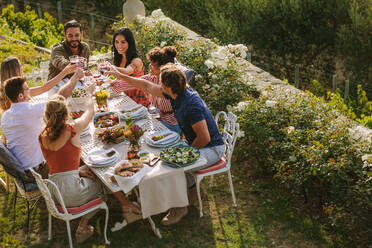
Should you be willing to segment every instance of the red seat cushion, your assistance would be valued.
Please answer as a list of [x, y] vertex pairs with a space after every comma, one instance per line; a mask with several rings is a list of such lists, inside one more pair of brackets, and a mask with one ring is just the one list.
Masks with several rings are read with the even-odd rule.
[[206, 168], [195, 172], [195, 174], [202, 174], [217, 170], [222, 168], [226, 166], [227, 163], [226, 158], [224, 155], [222, 158], [212, 165]]
[[[67, 212], [71, 214], [77, 214], [82, 212], [92, 207], [102, 203], [102, 199], [98, 197], [78, 207], [75, 207], [67, 208]], [[64, 213], [63, 208], [61, 206], [57, 206], [57, 208], [60, 213]]]

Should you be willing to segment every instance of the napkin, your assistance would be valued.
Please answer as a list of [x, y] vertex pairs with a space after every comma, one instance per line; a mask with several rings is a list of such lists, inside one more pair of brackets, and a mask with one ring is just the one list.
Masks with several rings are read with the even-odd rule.
[[[108, 150], [96, 150], [90, 153], [92, 154], [88, 155], [89, 160], [94, 164], [99, 164], [107, 161], [113, 159], [116, 155], [116, 153], [117, 153], [115, 149], [112, 148]], [[113, 155], [109, 156], [107, 154], [111, 152], [115, 152]]]

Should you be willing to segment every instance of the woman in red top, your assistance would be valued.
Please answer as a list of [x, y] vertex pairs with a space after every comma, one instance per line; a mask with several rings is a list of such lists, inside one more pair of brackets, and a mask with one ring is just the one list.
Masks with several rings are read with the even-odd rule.
[[[125, 75], [129, 75], [135, 77], [139, 77], [144, 75], [144, 66], [139, 51], [137, 50], [134, 37], [131, 31], [127, 28], [121, 28], [115, 32], [113, 38], [113, 47], [112, 47], [114, 55], [114, 64], [117, 70]], [[139, 104], [141, 104], [147, 107], [149, 103], [148, 95], [142, 91], [138, 90], [121, 80], [116, 80], [111, 84], [113, 92], [117, 93], [124, 92], [135, 101]]]
[[[88, 97], [87, 108], [84, 114], [79, 118], [70, 122], [69, 113], [64, 96], [53, 96], [47, 103], [45, 110], [44, 118], [46, 126], [39, 136], [40, 145], [45, 159], [49, 167], [50, 179], [58, 186], [67, 207], [73, 207], [80, 206], [93, 199], [103, 195], [102, 187], [95, 179], [91, 171], [85, 166], [79, 167], [81, 153], [80, 138], [81, 132], [87, 127], [93, 116], [94, 112], [94, 105], [91, 97]], [[76, 231], [76, 237], [79, 244], [88, 238], [93, 234], [94, 230], [92, 226], [87, 225], [89, 219], [94, 213], [83, 216]], [[119, 201], [122, 207], [123, 213], [131, 213], [140, 214], [140, 209], [129, 201], [122, 192], [117, 192], [113, 194]], [[87, 91], [92, 92], [94, 85]], [[52, 195], [56, 194], [52, 191]]]

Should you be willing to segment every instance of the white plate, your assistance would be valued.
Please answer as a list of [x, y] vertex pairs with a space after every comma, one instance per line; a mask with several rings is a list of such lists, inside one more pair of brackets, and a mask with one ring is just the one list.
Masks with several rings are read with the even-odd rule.
[[97, 168], [104, 167], [112, 166], [116, 164], [119, 160], [119, 157], [114, 157], [116, 158], [112, 161], [108, 163], [104, 164], [91, 164], [90, 166]]
[[[119, 156], [118, 152], [113, 148], [109, 149], [97, 149], [92, 151], [87, 154], [87, 160], [93, 165], [106, 165], [112, 163], [117, 160], [117, 159]], [[105, 157], [105, 154], [109, 153], [109, 152], [113, 151], [115, 152], [112, 156], [108, 157]]]
[[[147, 143], [158, 145], [171, 143], [178, 138], [179, 138], [179, 134], [173, 131], [169, 130], [161, 130], [163, 131], [159, 131], [151, 132], [147, 133], [145, 137], [147, 139]], [[155, 141], [151, 138], [155, 136], [160, 136], [163, 135], [167, 135], [167, 136], [159, 140]]]
[[[146, 107], [142, 106], [140, 106], [136, 105], [131, 108], [127, 109], [123, 109], [119, 111], [125, 110], [129, 112], [122, 113], [122, 112], [119, 113], [121, 118], [124, 119], [129, 115], [132, 119], [139, 119], [145, 117], [147, 115], [147, 111]], [[135, 111], [131, 112], [131, 109], [135, 109]], [[140, 107], [137, 109], [136, 108]]]
[[168, 143], [160, 144], [154, 144], [149, 142], [148, 143], [146, 138], [146, 142], [149, 146], [160, 148], [163, 148], [171, 146], [176, 144], [180, 141], [180, 137], [179, 135], [176, 139], [172, 140]]

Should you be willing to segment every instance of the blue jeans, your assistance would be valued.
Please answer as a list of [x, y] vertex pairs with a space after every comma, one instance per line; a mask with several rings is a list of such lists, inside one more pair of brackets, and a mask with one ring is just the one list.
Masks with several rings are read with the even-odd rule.
[[179, 133], [177, 134], [181, 134], [182, 132], [181, 127], [180, 129], [179, 125], [170, 125], [163, 121], [160, 121], [162, 124], [170, 130]]

